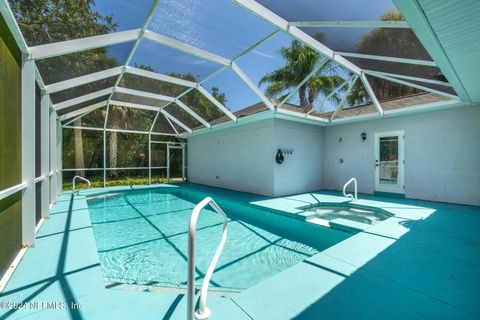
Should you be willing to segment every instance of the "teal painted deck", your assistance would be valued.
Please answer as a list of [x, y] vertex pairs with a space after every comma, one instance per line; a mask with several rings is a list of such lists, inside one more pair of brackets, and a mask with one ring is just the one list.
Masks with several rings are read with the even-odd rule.
[[[480, 207], [475, 207], [360, 195], [359, 205], [377, 206], [396, 215], [385, 220], [229, 299], [225, 298], [209, 297], [208, 303], [213, 312], [211, 319], [360, 319], [480, 319], [480, 239]], [[77, 196], [73, 202], [70, 193], [63, 193], [51, 210], [51, 217], [45, 221], [37, 235], [36, 246], [28, 250], [0, 297], [0, 302], [43, 302], [45, 306], [39, 310], [28, 304], [17, 310], [0, 307], [0, 319], [185, 319], [185, 296], [163, 292], [142, 292], [105, 288], [85, 197]], [[221, 190], [224, 195], [276, 212], [281, 211], [288, 215], [301, 215], [303, 207], [319, 203], [346, 202], [345, 198], [334, 192], [318, 192], [273, 199]], [[81, 303], [81, 309], [62, 308], [61, 303]], [[47, 303], [57, 302], [58, 309], [47, 308]], [[129, 189], [116, 187], [109, 190]], [[211, 188], [201, 187], [207, 191]]]

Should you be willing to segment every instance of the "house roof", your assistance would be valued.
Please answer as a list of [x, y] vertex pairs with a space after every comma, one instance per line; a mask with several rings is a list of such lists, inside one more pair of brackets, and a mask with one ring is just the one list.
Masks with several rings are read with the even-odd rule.
[[[380, 101], [382, 106], [385, 111], [389, 111], [393, 110], [439, 102], [451, 100], [447, 97], [431, 93], [420, 93], [398, 98]], [[369, 114], [373, 114], [377, 112], [375, 106], [371, 103], [368, 104], [344, 109], [338, 111], [335, 116], [336, 119], [342, 118], [346, 118]], [[265, 104], [261, 102], [257, 103], [235, 112], [234, 115], [238, 118], [246, 117], [269, 110]], [[303, 110], [297, 105], [286, 103], [280, 108], [290, 111], [301, 113], [305, 113], [305, 110]], [[330, 111], [328, 112], [313, 112], [309, 115], [325, 119], [330, 119], [334, 112]], [[230, 117], [224, 116], [211, 121], [211, 125], [215, 125], [229, 121]]]

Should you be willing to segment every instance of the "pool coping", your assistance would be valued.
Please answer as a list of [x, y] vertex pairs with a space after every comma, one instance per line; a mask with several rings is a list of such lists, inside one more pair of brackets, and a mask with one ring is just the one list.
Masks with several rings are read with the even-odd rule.
[[[243, 291], [231, 298], [209, 298], [209, 305], [213, 312], [212, 319], [290, 319], [295, 317], [303, 310], [341, 283], [339, 278], [357, 273], [373, 275], [373, 280], [385, 278], [385, 276], [375, 274], [371, 270], [363, 271], [364, 267], [368, 262], [403, 236], [409, 230], [402, 223], [426, 218], [436, 210], [423, 206], [373, 200], [366, 197], [357, 201], [362, 205], [384, 208], [396, 215], [373, 226], [367, 230], [362, 231], [335, 245]], [[112, 300], [118, 310], [129, 314], [128, 304], [134, 301], [143, 305], [145, 318], [156, 318], [159, 305], [159, 299], [163, 308], [170, 310], [169, 305], [176, 296], [167, 294], [150, 295], [139, 292], [120, 291], [121, 294], [103, 286], [103, 278], [100, 272], [103, 287], [100, 289], [96, 286], [93, 293], [86, 297], [77, 297], [81, 302], [88, 301], [94, 306], [97, 302], [90, 297], [100, 296]], [[278, 212], [279, 205], [285, 207], [289, 215], [292, 210], [298, 210], [298, 204], [307, 202], [311, 194], [328, 202], [341, 203], [346, 199], [334, 192], [320, 191], [318, 192], [275, 198], [251, 196], [252, 203], [263, 207], [270, 206], [273, 212]], [[415, 288], [407, 288], [407, 293], [435, 307], [441, 315], [454, 315], [461, 318], [477, 318], [470, 312], [466, 312], [452, 303], [448, 303], [449, 307], [445, 310], [445, 302], [415, 291]], [[79, 196], [75, 200], [77, 206], [83, 200], [86, 206], [86, 195], [156, 188], [178, 188], [178, 185], [152, 185], [146, 186], [100, 188], [81, 191]], [[184, 318], [184, 304], [181, 300], [174, 312], [175, 318]], [[6, 288], [7, 293], [18, 281], [19, 273], [25, 270], [17, 270]], [[52, 313], [46, 311], [36, 313], [36, 318], [52, 319]], [[26, 253], [27, 259], [20, 262], [19, 269], [27, 269], [28, 257], [32, 252], [30, 248]], [[89, 229], [84, 240], [95, 244], [93, 230]], [[98, 253], [95, 245], [83, 248], [91, 253], [93, 249], [98, 263]], [[20, 310], [19, 316], [32, 315], [28, 310]], [[42, 244], [39, 240], [38, 248], [32, 250], [42, 250]], [[45, 229], [49, 224], [47, 220], [40, 230]], [[52, 209], [53, 213], [60, 204], [56, 203]], [[61, 196], [69, 196], [72, 192], [64, 192]], [[86, 214], [88, 221], [91, 227], [90, 215]], [[80, 206], [83, 214], [86, 209]]]
[[[232, 192], [236, 199], [246, 205], [255, 207], [291, 218], [306, 221], [301, 215], [308, 208], [318, 205], [327, 205], [353, 207], [380, 210], [389, 214], [389, 218], [374, 225], [370, 225], [363, 230], [351, 229], [344, 225], [336, 230], [351, 233], [350, 237], [294, 265], [251, 287], [244, 290], [230, 298], [224, 299], [234, 301], [235, 307], [230, 306], [226, 309], [232, 311], [239, 308], [251, 319], [290, 319], [297, 311], [288, 316], [278, 299], [278, 295], [272, 294], [272, 289], [280, 286], [284, 290], [288, 289], [294, 291], [302, 286], [290, 280], [297, 275], [302, 275], [302, 280], [322, 273], [322, 281], [327, 276], [323, 271], [328, 270], [328, 276], [343, 274], [350, 275], [362, 269], [368, 262], [403, 236], [409, 230], [401, 224], [408, 221], [423, 220], [435, 211], [427, 207], [416, 205], [394, 203], [399, 199], [386, 198], [387, 201], [372, 200], [369, 195], [360, 195], [361, 198], [353, 202], [348, 198], [335, 191], [320, 191], [273, 198], [247, 194], [242, 194], [243, 199], [239, 198], [240, 194], [234, 191], [218, 188], [187, 183], [183, 183], [176, 185], [159, 185], [163, 187], [187, 187], [203, 188], [202, 192], [220, 190], [227, 193]], [[308, 301], [304, 288], [312, 283], [308, 280], [302, 290], [303, 299], [297, 306], [289, 300], [290, 307], [294, 310], [298, 310], [300, 305], [306, 307], [305, 301]], [[345, 251], [352, 252], [352, 248], [362, 254], [356, 255], [345, 255]], [[311, 269], [306, 272], [305, 264], [315, 266], [320, 270]], [[318, 289], [315, 285], [313, 297], [318, 298]], [[332, 290], [338, 283], [333, 286], [328, 288], [324, 286], [321, 291]], [[271, 308], [265, 308], [265, 301], [271, 302]], [[217, 197], [233, 200], [223, 194]], [[146, 186], [139, 189], [157, 188], [154, 186]], [[260, 308], [257, 301], [264, 301]], [[417, 201], [424, 205], [423, 201]], [[336, 229], [334, 225], [330, 227]]]

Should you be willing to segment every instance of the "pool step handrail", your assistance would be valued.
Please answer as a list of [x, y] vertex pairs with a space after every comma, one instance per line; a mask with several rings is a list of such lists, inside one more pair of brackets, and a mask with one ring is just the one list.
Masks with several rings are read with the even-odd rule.
[[[85, 178], [78, 175], [77, 175], [75, 176], [74, 176], [72, 180], [73, 187], [72, 191], [74, 195], [76, 191], [76, 187], [75, 183], [76, 179], [77, 179], [87, 182], [88, 186], [89, 189], [91, 186], [91, 184], [89, 180]], [[80, 190], [79, 191], [78, 189], [77, 194], [79, 194]]]
[[[356, 178], [352, 177], [354, 178], [352, 178], [344, 184], [343, 189], [343, 195], [346, 197], [348, 197], [352, 200], [350, 201], [354, 201], [358, 200], [357, 189], [357, 182]], [[354, 195], [350, 194], [352, 193], [347, 194], [346, 191], [347, 186], [353, 182], [354, 184]]]
[[[188, 247], [188, 265], [187, 288], [187, 320], [204, 320], [209, 318], [211, 314], [211, 310], [206, 306], [209, 284], [217, 263], [227, 239], [227, 225], [228, 223], [226, 214], [212, 198], [207, 197], [196, 205], [192, 212], [189, 224]], [[194, 312], [195, 284], [195, 245], [196, 229], [199, 215], [202, 209], [208, 205], [210, 205], [223, 219], [223, 228], [221, 240], [219, 244], [212, 260], [208, 268], [201, 286], [199, 309]]]

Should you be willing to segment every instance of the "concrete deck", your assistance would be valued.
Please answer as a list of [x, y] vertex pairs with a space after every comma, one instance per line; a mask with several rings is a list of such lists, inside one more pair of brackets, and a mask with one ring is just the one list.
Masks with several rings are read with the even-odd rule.
[[[379, 207], [396, 215], [363, 231], [231, 298], [209, 297], [209, 306], [213, 312], [211, 319], [341, 319], [480, 319], [480, 239], [480, 208], [457, 205], [360, 195], [359, 205]], [[185, 319], [185, 296], [160, 292], [139, 292], [105, 288], [85, 197], [77, 196], [73, 202], [70, 193], [63, 193], [53, 207], [50, 218], [45, 221], [37, 235], [36, 246], [28, 250], [0, 297], [0, 319]], [[300, 214], [303, 206], [327, 202], [345, 202], [338, 192], [321, 192], [273, 199], [234, 193], [237, 201], [247, 201], [252, 205], [275, 211], [280, 210], [288, 214]], [[22, 308], [14, 309], [10, 302], [27, 302]], [[80, 309], [70, 308], [72, 302], [82, 305]]]

